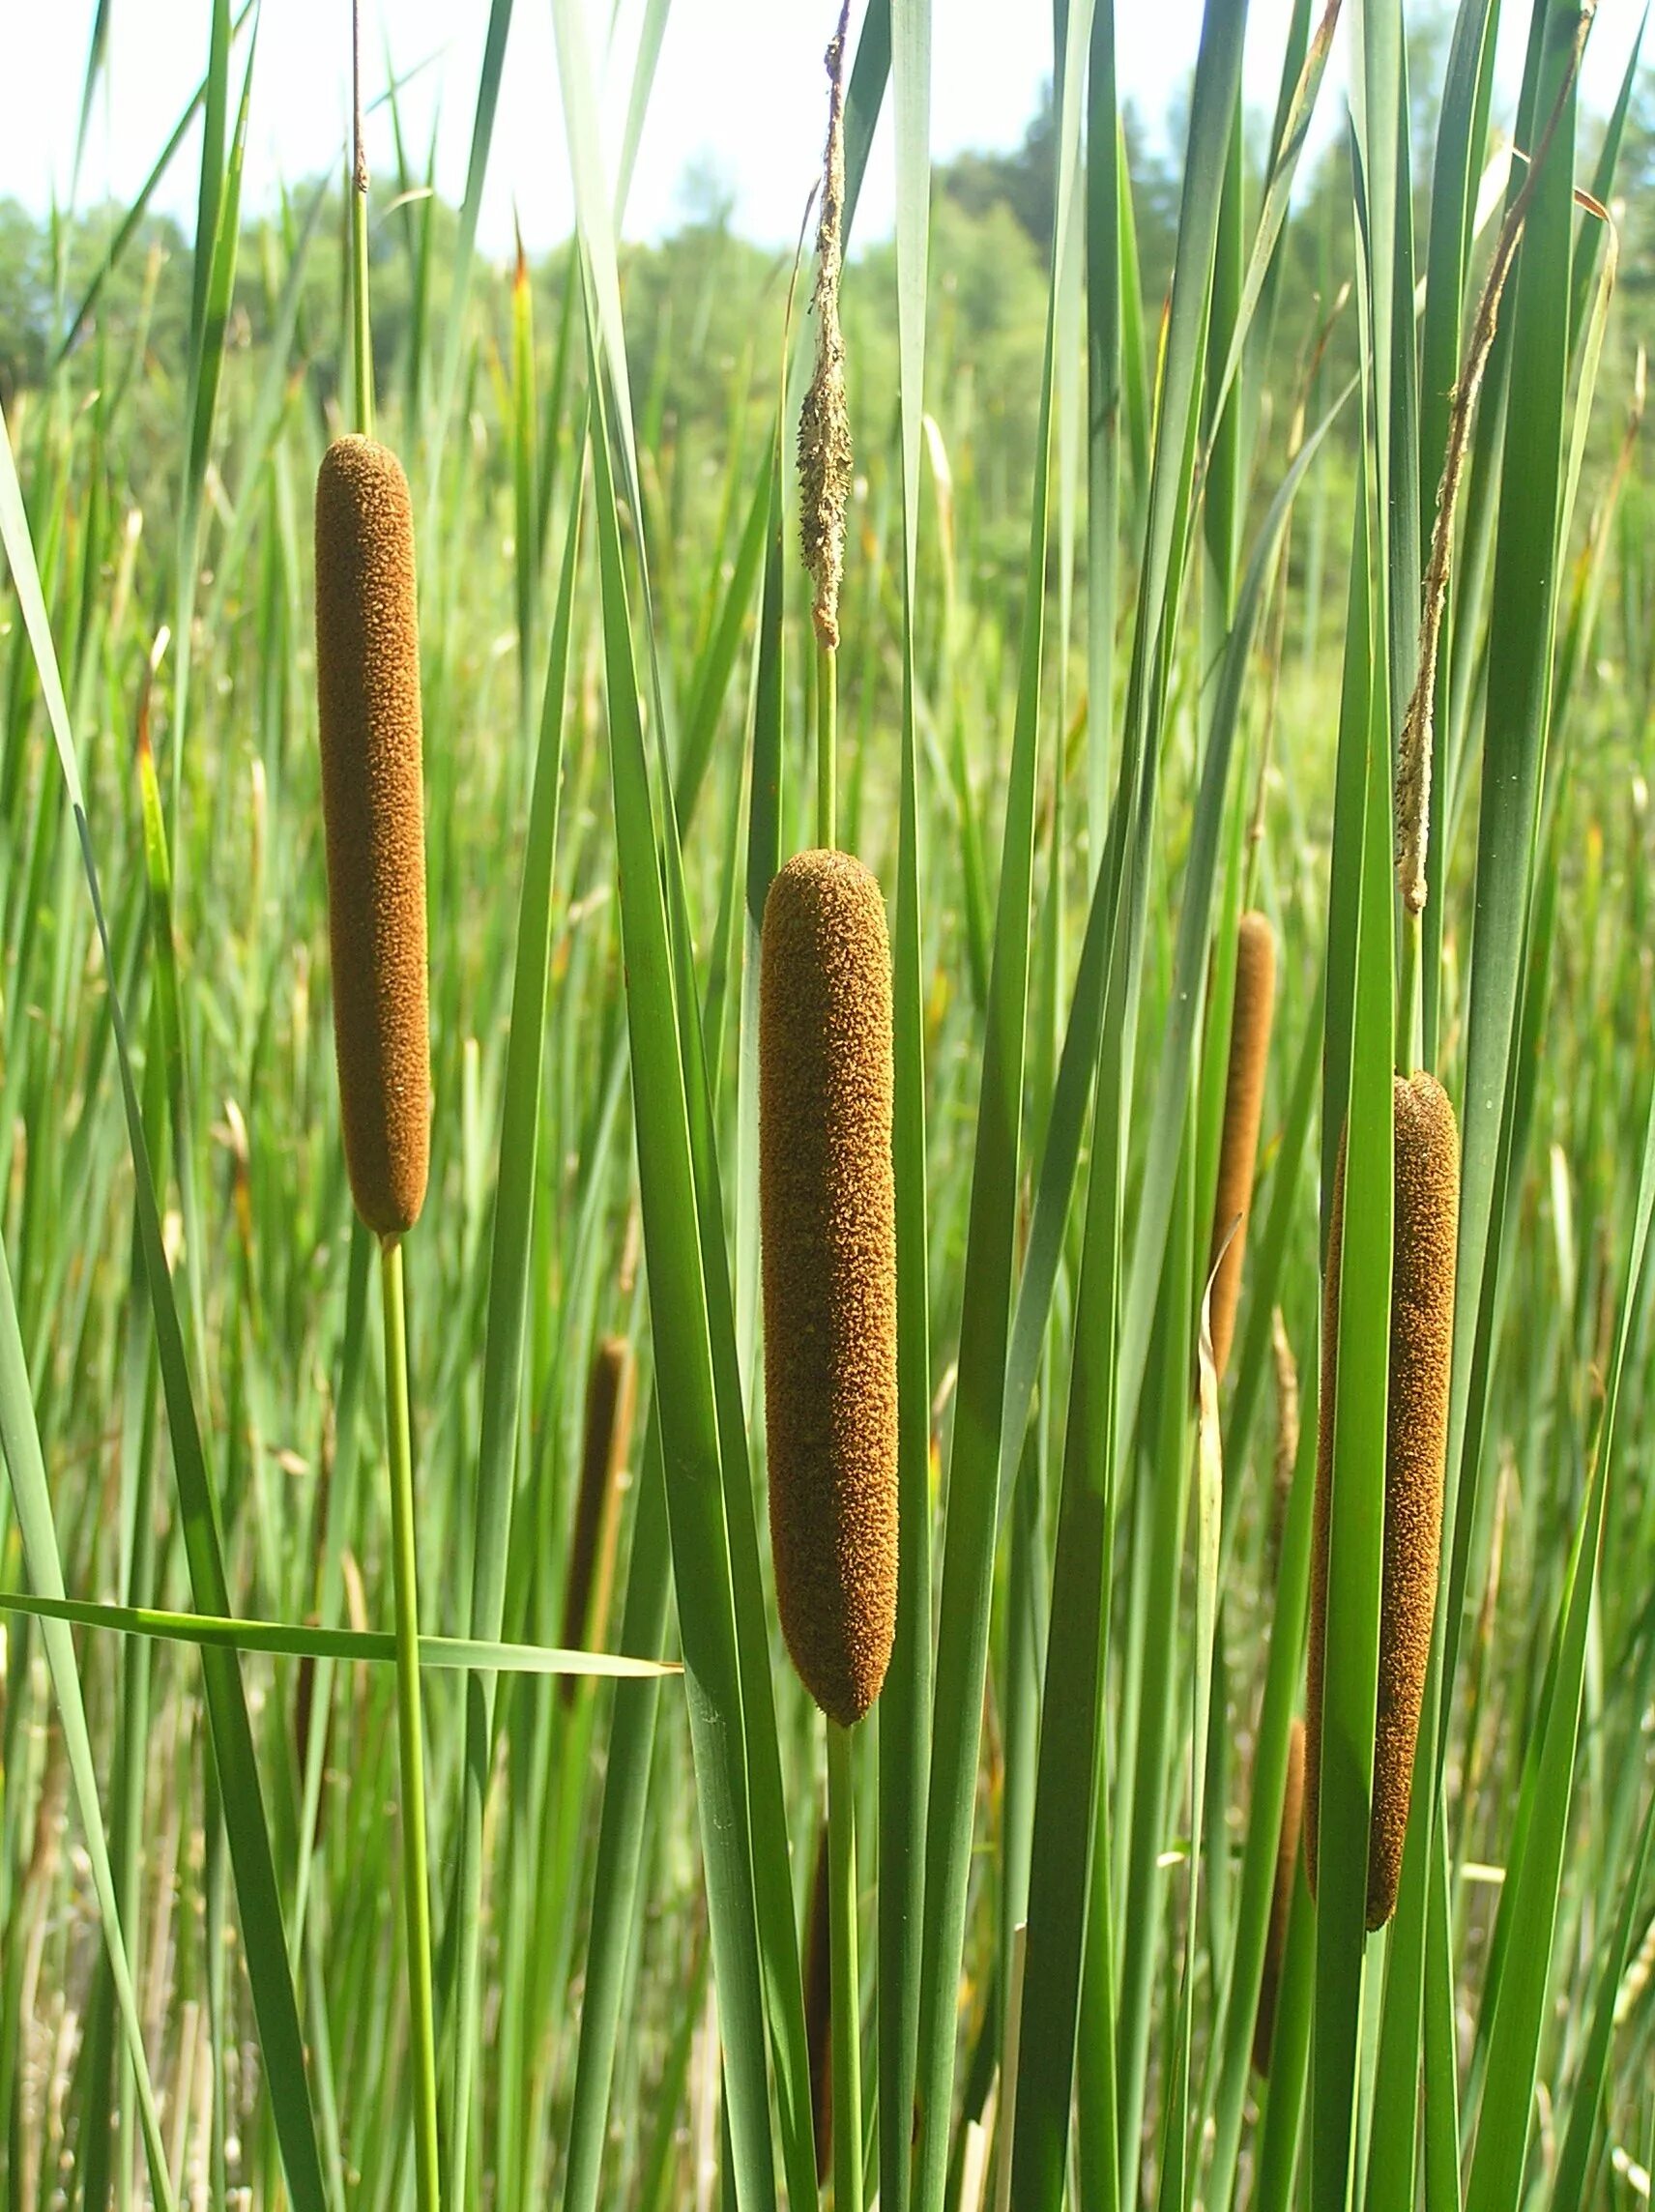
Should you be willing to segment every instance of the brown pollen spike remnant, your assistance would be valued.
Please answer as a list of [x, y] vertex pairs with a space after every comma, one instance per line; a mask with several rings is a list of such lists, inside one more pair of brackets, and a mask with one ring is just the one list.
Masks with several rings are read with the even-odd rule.
[[844, 343], [838, 305], [842, 269], [842, 229], [845, 188], [844, 146], [844, 64], [850, 0], [845, 1], [825, 59], [829, 81], [829, 123], [826, 148], [817, 241], [818, 267], [812, 304], [818, 326], [813, 374], [801, 407], [798, 446], [800, 491], [800, 535], [804, 565], [813, 582], [813, 620], [821, 648], [835, 651], [839, 642], [838, 603], [843, 568], [846, 510], [852, 480], [853, 452], [847, 402]]
[[[623, 1474], [631, 1445], [635, 1372], [630, 1347], [624, 1337], [606, 1337], [594, 1353], [586, 1399], [581, 1474], [569, 1551], [561, 1643], [567, 1650], [598, 1645], [605, 1635], [613, 1572]], [[560, 1695], [566, 1703], [571, 1702], [580, 1677], [566, 1674], [560, 1677]]]
[[327, 449], [318, 474], [315, 507], [316, 661], [336, 1053], [346, 1161], [355, 1203], [366, 1225], [384, 1239], [413, 1227], [424, 1202], [429, 1151], [429, 1063], [420, 675], [412, 510], [407, 481], [395, 455], [370, 439], [347, 435]]
[[1301, 1833], [1304, 1798], [1305, 1729], [1303, 1720], [1295, 1717], [1292, 1724], [1275, 1874], [1253, 2045], [1253, 2063], [1260, 2075], [1268, 2076], [1276, 2011]]
[[769, 1517], [779, 1614], [790, 1652], [804, 1684], [828, 1718], [848, 1729], [862, 1717], [882, 1688], [894, 1635], [897, 1576], [897, 1393], [890, 969], [884, 905], [877, 880], [857, 859], [836, 851], [813, 850], [795, 856], [771, 882], [763, 922], [760, 1006], [760, 1171]]
[[[1372, 1807], [1367, 1883], [1367, 1927], [1377, 1931], [1395, 1910], [1410, 1798], [1413, 1761], [1437, 1586], [1452, 1342], [1459, 1196], [1459, 1137], [1452, 1106], [1439, 1083], [1423, 1072], [1394, 1080], [1395, 1188], [1381, 1604]], [[1336, 1178], [1325, 1284], [1307, 1702], [1306, 1863], [1312, 1889], [1317, 1876], [1322, 1673], [1326, 1639], [1326, 1591], [1344, 1188], [1343, 1143]]]
[[1239, 918], [1225, 1107], [1209, 1261], [1214, 1269], [1210, 1299], [1211, 1334], [1216, 1373], [1222, 1380], [1233, 1345], [1256, 1164], [1273, 1012], [1276, 950], [1270, 923], [1261, 912], [1247, 911]]

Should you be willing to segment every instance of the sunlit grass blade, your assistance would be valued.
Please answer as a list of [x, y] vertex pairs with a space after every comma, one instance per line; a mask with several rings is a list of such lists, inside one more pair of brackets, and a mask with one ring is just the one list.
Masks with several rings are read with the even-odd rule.
[[[591, 2212], [598, 2200], [601, 2159], [608, 2124], [610, 2092], [623, 2008], [625, 1963], [633, 1938], [643, 1854], [649, 1782], [659, 1698], [655, 1685], [617, 1692], [612, 1714], [575, 2075], [569, 2117], [562, 2201], [565, 2212]], [[623, 1649], [642, 1655], [659, 1651], [665, 1632], [671, 1575], [658, 1414], [653, 1409], [643, 1461], [643, 1486], [633, 1532], [627, 1593], [620, 1639]]]
[[[158, 2203], [169, 2212], [176, 2203], [144, 2044], [143, 2028], [120, 1918], [75, 1653], [67, 1625], [54, 1623], [45, 1629], [44, 1640], [73, 1769], [77, 1805], [130, 2061], [133, 2067], [151, 2184]], [[62, 1598], [63, 1581], [46, 1475], [36, 1427], [8, 1260], [0, 1249], [0, 1437], [31, 1576], [44, 1601]]]
[[[208, 1474], [131, 1067], [111, 944], [97, 873], [76, 756], [5, 422], [0, 417], [0, 528], [49, 713], [61, 771], [78, 834], [81, 859], [101, 944], [128, 1132], [135, 1178], [139, 1237], [155, 1323], [191, 1585], [198, 1603], [220, 1617], [231, 1614], [216, 1503]], [[263, 2048], [266, 2075], [291, 2194], [300, 2212], [321, 2212], [325, 2200], [293, 1985], [288, 1965], [270, 1841], [244, 1689], [234, 1653], [214, 1650], [203, 1655], [208, 1706], [222, 1788], [247, 1960]]]
[[920, 2212], [940, 2212], [947, 2177], [957, 2023], [955, 1999], [965, 1935], [995, 1545], [1000, 1516], [1000, 1453], [1021, 1150], [1031, 885], [1043, 651], [1057, 270], [1077, 192], [1076, 160], [1089, 7], [1077, 6], [1068, 16], [1052, 299], [1048, 311], [1025, 608], [973, 1161], [960, 1332], [959, 1382], [949, 1466], [927, 1805], [924, 1926], [916, 2071], [915, 2199]]
[[[491, 1252], [469, 1626], [486, 1639], [499, 1640], [504, 1615], [524, 1345], [529, 1296], [530, 1238], [538, 1175], [552, 889], [564, 769], [565, 707], [581, 507], [578, 485], [570, 506], [543, 693], [521, 888]], [[453, 2070], [449, 2126], [450, 2198], [464, 2201], [472, 2076], [478, 2032], [477, 1975], [484, 1803], [493, 1761], [494, 1685], [484, 1675], [467, 1683], [460, 1840], [452, 1906], [458, 1932], [455, 1986], [452, 1993]]]
[[903, 680], [900, 806], [893, 953], [894, 1099], [893, 1141], [897, 1246], [899, 1557], [896, 1637], [879, 1711], [878, 2190], [886, 2212], [907, 2212], [912, 2181], [910, 2154], [922, 1970], [926, 1800], [932, 1685], [931, 1617], [930, 1356], [923, 980], [924, 887], [915, 688], [915, 635], [930, 160], [931, 0], [895, 0], [892, 24], [893, 102], [898, 146], [897, 305], [903, 524]]
[[1647, 1125], [1619, 1325], [1583, 1510], [1570, 1563], [1565, 1609], [1558, 1622], [1549, 1706], [1533, 1770], [1533, 1814], [1502, 1890], [1501, 1911], [1524, 1935], [1509, 1950], [1495, 2004], [1483, 2095], [1466, 2190], [1467, 2212], [1506, 2212], [1520, 2203], [1531, 2122], [1535, 2073], [1552, 1972], [1553, 1941], [1567, 1840], [1586, 1658], [1587, 1632], [1597, 1580], [1605, 1507], [1615, 1458], [1616, 1426], [1630, 1337], [1642, 1292], [1655, 1202], [1655, 1111], [1653, 1104]]
[[[1318, 1411], [1313, 1386], [1303, 1392], [1299, 1447], [1280, 1540], [1267, 1670], [1249, 1781], [1249, 1810], [1236, 1917], [1237, 1934], [1223, 2000], [1221, 2042], [1213, 2099], [1214, 2123], [1206, 2199], [1214, 2212], [1227, 2212], [1235, 2193], [1244, 2102], [1269, 1921], [1291, 1723], [1300, 1688], [1312, 1539]], [[1300, 1360], [1301, 1377], [1314, 1378], [1314, 1363]], [[1283, 2079], [1272, 2063], [1272, 2079]]]
[[670, 1526], [697, 1775], [698, 1797], [739, 2200], [746, 2212], [774, 2203], [764, 2021], [735, 1624], [709, 1328], [675, 989], [635, 684], [605, 408], [595, 407], [597, 532], [604, 592], [611, 728], [611, 767], [621, 864], [635, 1112]]

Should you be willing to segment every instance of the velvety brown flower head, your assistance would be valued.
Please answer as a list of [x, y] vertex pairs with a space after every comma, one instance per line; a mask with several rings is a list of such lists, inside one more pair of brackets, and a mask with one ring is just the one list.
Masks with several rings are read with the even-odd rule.
[[877, 880], [858, 860], [836, 851], [808, 851], [794, 858], [772, 881], [763, 921], [760, 1011], [760, 1158], [769, 1516], [779, 1614], [790, 1652], [805, 1686], [830, 1719], [846, 1727], [861, 1718], [881, 1690], [894, 1636], [897, 1574], [895, 1222], [891, 1149], [893, 1073], [890, 972], [884, 905]]
[[1217, 1262], [1210, 1295], [1211, 1339], [1217, 1375], [1224, 1376], [1233, 1343], [1255, 1173], [1273, 1011], [1275, 962], [1274, 937], [1264, 915], [1248, 910], [1239, 919], [1224, 1119], [1208, 1266]]
[[[1410, 1798], [1412, 1767], [1431, 1638], [1438, 1574], [1453, 1324], [1459, 1195], [1459, 1138], [1451, 1102], [1432, 1076], [1394, 1079], [1395, 1184], [1381, 1609], [1367, 1902], [1368, 1929], [1382, 1927], [1395, 1910]], [[1321, 1401], [1307, 1694], [1306, 1863], [1312, 1890], [1317, 1877], [1322, 1671], [1327, 1639], [1326, 1596], [1345, 1166], [1343, 1143], [1336, 1177], [1324, 1290]]]
[[346, 1162], [355, 1203], [365, 1223], [384, 1238], [411, 1229], [422, 1207], [428, 1170], [429, 1079], [421, 702], [412, 509], [406, 478], [394, 454], [370, 439], [348, 435], [328, 448], [318, 475], [315, 505], [316, 659], [336, 1054]]

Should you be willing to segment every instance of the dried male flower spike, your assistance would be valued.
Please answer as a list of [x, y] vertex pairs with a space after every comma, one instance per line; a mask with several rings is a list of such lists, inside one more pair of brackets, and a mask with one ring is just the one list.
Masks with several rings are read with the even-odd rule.
[[812, 305], [818, 327], [813, 375], [801, 407], [798, 442], [800, 493], [800, 536], [804, 565], [813, 581], [813, 619], [820, 645], [830, 652], [838, 646], [838, 601], [842, 578], [847, 507], [852, 480], [853, 453], [846, 393], [845, 349], [838, 306], [842, 268], [842, 232], [845, 185], [844, 147], [844, 63], [850, 0], [845, 1], [825, 59], [829, 81], [829, 112], [817, 239], [818, 266]]
[[[624, 1338], [610, 1336], [601, 1341], [593, 1357], [586, 1397], [581, 1473], [568, 1558], [561, 1643], [567, 1649], [595, 1646], [605, 1634], [613, 1574], [623, 1475], [630, 1449], [635, 1393], [635, 1369], [630, 1347]], [[579, 1676], [560, 1676], [560, 1695], [566, 1703], [572, 1701]]]
[[828, 1718], [846, 1729], [861, 1719], [882, 1687], [894, 1635], [897, 1577], [895, 1224], [891, 1145], [893, 1081], [890, 974], [884, 904], [877, 880], [857, 859], [831, 850], [799, 853], [772, 880], [762, 931], [760, 1011], [760, 1173], [769, 1519], [780, 1621], [801, 1680]]
[[[1395, 1909], [1409, 1804], [1414, 1751], [1432, 1632], [1438, 1570], [1452, 1342], [1459, 1196], [1459, 1137], [1451, 1102], [1437, 1080], [1423, 1072], [1394, 1080], [1394, 1217], [1380, 1630], [1366, 1918], [1370, 1931], [1384, 1925]], [[1336, 1176], [1325, 1278], [1317, 1490], [1313, 1555], [1307, 1709], [1306, 1862], [1312, 1890], [1317, 1877], [1322, 1674], [1327, 1634], [1326, 1596], [1345, 1169], [1343, 1144]]]
[[346, 1161], [354, 1201], [366, 1225], [384, 1239], [412, 1228], [422, 1207], [429, 1167], [429, 1075], [421, 706], [413, 521], [408, 483], [394, 453], [368, 438], [346, 435], [328, 448], [318, 473], [315, 505], [316, 668], [337, 1066]]
[[1305, 1725], [1297, 1716], [1292, 1722], [1275, 1874], [1253, 2045], [1253, 2062], [1258, 2073], [1268, 2076], [1278, 1997], [1302, 1825], [1305, 1767]]
[[1239, 919], [1225, 1108], [1208, 1266], [1215, 1266], [1210, 1295], [1211, 1334], [1215, 1367], [1220, 1380], [1225, 1374], [1234, 1338], [1255, 1170], [1273, 1012], [1276, 946], [1270, 924], [1262, 913], [1248, 910]]

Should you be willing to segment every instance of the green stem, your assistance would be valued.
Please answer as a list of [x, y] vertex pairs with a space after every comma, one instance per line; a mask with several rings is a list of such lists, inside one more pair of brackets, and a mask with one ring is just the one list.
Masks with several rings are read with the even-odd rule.
[[853, 1733], [829, 1720], [827, 1724], [828, 1785], [829, 1863], [829, 1938], [831, 1977], [831, 2060], [833, 2212], [861, 2212], [863, 2190], [859, 2031], [859, 1984], [857, 1926], [857, 1892], [856, 1856]]
[[836, 707], [836, 651], [819, 643], [817, 656], [817, 843], [823, 849], [831, 849], [836, 843], [835, 755]]
[[414, 2072], [417, 2197], [419, 2212], [439, 2212], [436, 2066], [420, 1670], [414, 1501], [402, 1256], [399, 1240], [387, 1239], [382, 1246], [388, 1453], [392, 1492], [399, 1754], [403, 1844], [402, 1861]]
[[369, 320], [367, 225], [368, 174], [363, 144], [363, 117], [360, 77], [360, 5], [352, 5], [353, 155], [351, 197], [351, 257], [355, 404], [358, 430], [368, 438], [374, 434], [374, 402]]
[[1399, 1072], [1408, 1075], [1423, 1064], [1422, 944], [1422, 916], [1405, 910], [1402, 936], [1402, 966], [1396, 1006], [1396, 1062]]

